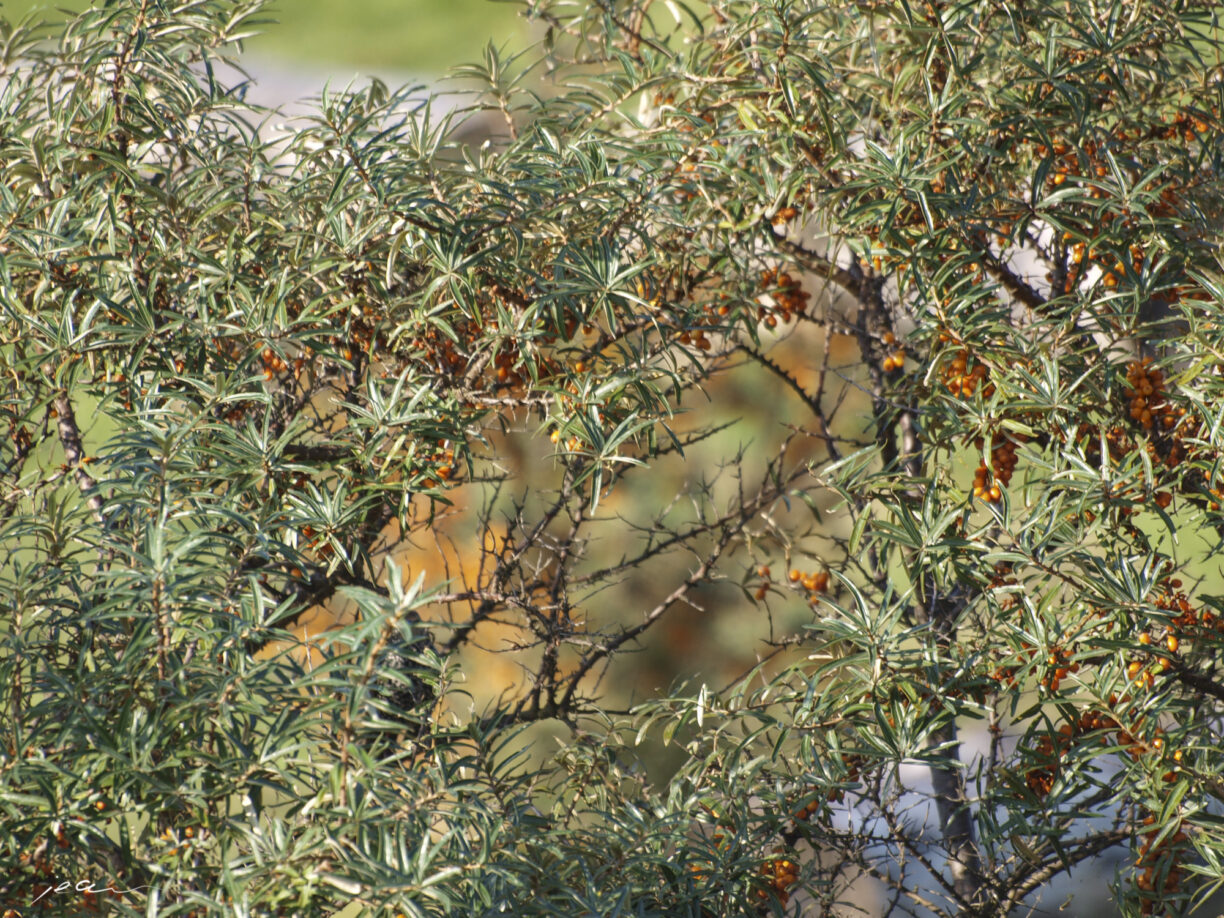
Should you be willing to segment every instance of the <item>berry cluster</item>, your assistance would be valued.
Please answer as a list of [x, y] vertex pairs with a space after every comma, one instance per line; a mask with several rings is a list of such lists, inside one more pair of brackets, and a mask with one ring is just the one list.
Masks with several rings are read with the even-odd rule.
[[[902, 369], [906, 358], [906, 352], [903, 346], [898, 346], [886, 355], [882, 363], [882, 369], [886, 373]], [[896, 339], [894, 334], [890, 330], [882, 336], [883, 343], [891, 348], [896, 344]]]
[[1186, 412], [1174, 410], [1165, 400], [1163, 374], [1159, 368], [1151, 366], [1152, 358], [1146, 357], [1139, 361], [1132, 361], [1127, 368], [1126, 375], [1128, 386], [1126, 393], [1130, 417], [1146, 430], [1151, 430], [1157, 423], [1164, 429], [1172, 429]]
[[[1201, 439], [1203, 433], [1201, 423], [1193, 419], [1185, 406], [1174, 407], [1169, 401], [1165, 380], [1161, 369], [1153, 366], [1150, 356], [1128, 364], [1126, 373], [1127, 385], [1124, 390], [1128, 418], [1150, 436], [1144, 448], [1154, 463], [1162, 462], [1167, 469], [1175, 470], [1200, 452], [1195, 441]], [[1111, 453], [1115, 446], [1121, 451], [1134, 450], [1134, 445], [1120, 436], [1111, 441]]]
[[[841, 757], [846, 770], [843, 782], [852, 783], [857, 781], [861, 773], [865, 761], [860, 754], [847, 754], [843, 753]], [[828, 792], [827, 798], [830, 803], [843, 801], [845, 797], [845, 791], [841, 789], [835, 789]]]
[[[260, 359], [264, 367], [263, 374], [265, 380], [271, 380], [278, 374], [286, 371], [290, 365], [271, 347], [267, 346], [260, 353]], [[293, 360], [294, 371], [299, 373], [304, 363], [303, 358], [298, 357]]]
[[[1139, 450], [1145, 452], [1154, 468], [1158, 465], [1170, 471], [1177, 471], [1201, 452], [1197, 442], [1202, 438], [1202, 424], [1190, 417], [1186, 408], [1171, 404], [1164, 376], [1149, 356], [1127, 364], [1126, 384], [1121, 390], [1121, 401], [1117, 409], [1126, 419], [1107, 428], [1102, 436], [1098, 429], [1087, 423], [1080, 425], [1076, 438], [1083, 442], [1086, 458], [1093, 463], [1101, 461], [1101, 440], [1112, 463], [1122, 464]], [[1124, 498], [1134, 504], [1144, 504], [1149, 500], [1163, 511], [1172, 505], [1174, 494], [1169, 490], [1158, 490], [1150, 493], [1147, 485], [1119, 482], [1113, 485], [1107, 496], [1112, 499]], [[1177, 485], [1180, 492], [1200, 495], [1211, 509], [1216, 510], [1224, 500], [1217, 488], [1210, 487], [1201, 473], [1193, 471]], [[1123, 517], [1130, 515], [1133, 507], [1125, 505], [1118, 508]]]
[[[788, 581], [794, 588], [806, 591], [808, 603], [815, 605], [820, 595], [828, 592], [830, 577], [828, 570], [805, 573], [794, 567], [788, 574]], [[752, 595], [759, 601], [765, 598], [772, 586], [771, 569], [768, 565], [762, 564], [756, 568], [755, 575], [761, 579]]]
[[[1072, 243], [1067, 251], [1068, 271], [1063, 287], [1065, 293], [1070, 293], [1083, 278], [1089, 266], [1096, 265], [1101, 271], [1101, 284], [1107, 288], [1115, 288], [1128, 274], [1126, 263], [1120, 257], [1103, 255], [1094, 255], [1083, 240], [1071, 242], [1075, 237], [1071, 232], [1065, 232], [1062, 238], [1064, 243]], [[1145, 251], [1140, 245], [1131, 245], [1124, 255], [1129, 255], [1131, 273], [1136, 276], [1142, 273], [1145, 261]]]
[[1064, 723], [1055, 734], [1046, 734], [1040, 738], [1034, 751], [1036, 757], [1043, 764], [1028, 771], [1024, 778], [1029, 791], [1042, 799], [1050, 794], [1061, 770], [1061, 761], [1070, 749], [1077, 731], [1077, 725]]
[[[1166, 656], [1155, 656], [1145, 653], [1141, 657], [1133, 658], [1128, 662], [1126, 671], [1129, 679], [1145, 688], [1153, 687], [1156, 677], [1169, 671], [1173, 665], [1171, 659]], [[1146, 647], [1151, 645], [1152, 639], [1150, 632], [1144, 631], [1139, 634], [1137, 638], [1140, 644]], [[1170, 634], [1167, 639], [1167, 645], [1175, 650], [1179, 645], [1179, 638]]]
[[760, 866], [760, 872], [764, 878], [764, 886], [756, 890], [756, 896], [760, 899], [765, 900], [772, 894], [784, 906], [789, 902], [789, 889], [794, 886], [798, 878], [798, 863], [786, 857], [779, 857], [765, 862]]
[[758, 318], [769, 328], [774, 328], [779, 323], [789, 323], [793, 317], [804, 312], [811, 295], [803, 290], [799, 280], [785, 271], [780, 272], [774, 268], [766, 268], [761, 275], [761, 288], [768, 293], [773, 305], [759, 305], [758, 310]]
[[[1011, 562], [1001, 561], [994, 565], [988, 585], [989, 590], [997, 590], [1017, 585], [1019, 580], [1013, 576], [1014, 566]], [[1019, 600], [1015, 593], [1010, 591], [999, 599], [998, 604], [1000, 612], [1008, 612], [1018, 604]]]
[[1048, 146], [1043, 143], [1034, 144], [1034, 150], [1037, 156], [1050, 159], [1052, 166], [1048, 173], [1047, 182], [1054, 187], [1058, 187], [1074, 179], [1087, 186], [1089, 197], [1096, 199], [1104, 198], [1108, 192], [1099, 180], [1109, 176], [1111, 169], [1109, 155], [1124, 145], [1132, 144], [1143, 136], [1143, 131], [1137, 127], [1127, 130], [1119, 126], [1112, 132], [1106, 133], [1095, 139], [1088, 139], [1078, 146], [1061, 139]]
[[[1078, 739], [1087, 734], [1098, 734], [1100, 744], [1107, 745], [1111, 740], [1136, 761], [1147, 753], [1162, 759], [1166, 748], [1163, 733], [1158, 727], [1150, 740], [1140, 741], [1134, 734], [1142, 730], [1144, 723], [1142, 716], [1127, 729], [1115, 715], [1093, 710], [1083, 712], [1075, 720], [1062, 724], [1056, 732], [1043, 735], [1036, 744], [1034, 756], [1039, 763], [1025, 774], [1026, 785], [1036, 795], [1043, 798], [1051, 792], [1061, 770], [1061, 763]], [[1130, 695], [1119, 698], [1112, 694], [1108, 700], [1111, 709], [1131, 703]], [[1165, 776], [1166, 781], [1176, 778], [1170, 771]], [[1174, 755], [1175, 762], [1181, 763], [1180, 752]]]
[[[801, 836], [800, 824], [807, 822], [823, 809], [826, 803], [838, 803], [845, 799], [845, 790], [841, 788], [834, 788], [821, 795], [820, 791], [813, 789], [808, 792], [806, 802], [797, 805], [792, 811], [792, 826], [785, 837], [796, 838]], [[843, 784], [856, 783], [865, 761], [861, 755], [843, 753], [841, 757], [846, 772], [842, 780]]]
[[1182, 583], [1180, 579], [1169, 579], [1163, 590], [1156, 596], [1155, 603], [1157, 607], [1166, 611], [1177, 613], [1167, 628], [1165, 641], [1171, 653], [1178, 652], [1180, 641], [1213, 632], [1220, 633], [1224, 632], [1224, 619], [1208, 609], [1199, 610], [1192, 605], [1186, 593], [1181, 589]]
[[709, 351], [713, 345], [713, 341], [707, 335], [704, 329], [699, 327], [691, 330], [688, 329], [682, 330], [678, 337], [679, 343], [686, 345], [692, 345], [703, 351]]
[[[440, 446], [433, 451], [423, 456], [423, 461], [426, 467], [431, 467], [435, 476], [443, 482], [447, 482], [451, 480], [454, 474], [455, 451], [453, 447], [447, 446]], [[436, 487], [438, 483], [433, 477], [425, 479], [422, 483], [422, 487], [429, 489]]]
[[1206, 121], [1197, 115], [1182, 111], [1175, 115], [1173, 121], [1165, 130], [1162, 136], [1166, 139], [1175, 139], [1180, 135], [1185, 142], [1189, 143], [1197, 140], [1199, 136], [1208, 132], [1209, 127]]
[[1136, 638], [1141, 648], [1128, 660], [1126, 669], [1129, 679], [1146, 688], [1152, 688], [1157, 677], [1171, 671], [1185, 641], [1203, 636], [1207, 633], [1219, 633], [1224, 630], [1224, 620], [1209, 610], [1198, 610], [1191, 603], [1179, 579], [1169, 579], [1155, 599], [1156, 608], [1175, 614], [1172, 620], [1162, 626], [1141, 631]]
[[[1007, 436], [992, 435], [989, 465], [984, 461], [979, 463], [973, 479], [973, 497], [994, 503], [1001, 499], [1002, 489], [1009, 484], [1014, 473], [1017, 462], [1016, 452], [1018, 443], [1023, 442], [1025, 438], [1020, 433]], [[984, 452], [985, 440], [979, 437], [975, 442], [975, 447], [979, 453]]]
[[1182, 856], [1185, 852], [1189, 835], [1181, 828], [1161, 839], [1157, 838], [1161, 828], [1154, 816], [1148, 815], [1143, 820], [1143, 829], [1139, 832], [1145, 837], [1140, 845], [1136, 862], [1136, 869], [1141, 871], [1135, 880], [1140, 896], [1140, 915], [1154, 915], [1157, 907], [1178, 892], [1185, 872], [1181, 865]]
[[550, 441], [559, 446], [563, 444], [565, 449], [570, 452], [578, 452], [582, 448], [584, 444], [582, 439], [576, 435], [571, 435], [567, 438], [563, 438], [562, 431], [558, 428], [553, 430], [550, 434]]
[[799, 807], [793, 812], [793, 820], [795, 823], [806, 822], [820, 810], [822, 804], [818, 799], [814, 798]]
[[775, 227], [780, 227], [793, 220], [798, 216], [799, 212], [797, 208], [790, 205], [779, 208], [771, 218], [771, 224]]
[[194, 827], [187, 826], [179, 834], [167, 826], [158, 838], [158, 844], [172, 846], [166, 851], [167, 856], [174, 857], [188, 853], [197, 842], [198, 834]]
[[810, 602], [815, 602], [818, 594], [822, 594], [828, 591], [830, 576], [827, 571], [804, 573], [796, 569], [791, 569], [788, 575], [789, 581], [806, 591]]
[[755, 598], [759, 601], [764, 600], [769, 590], [771, 570], [768, 565], [762, 565], [757, 568], [756, 573], [763, 580], [758, 586], [754, 594]]
[[[951, 361], [944, 366], [941, 372], [945, 386], [951, 395], [970, 398], [989, 377], [989, 369], [982, 363], [971, 364], [971, 358], [967, 348], [960, 348], [953, 355]], [[982, 388], [983, 397], [989, 398], [994, 392], [994, 385], [987, 383]], [[946, 334], [941, 336], [941, 340], [949, 340]]]
[[514, 368], [518, 362], [517, 348], [512, 344], [497, 354], [493, 361], [494, 375], [498, 385], [514, 387], [523, 383], [522, 378]]
[[1041, 686], [1053, 693], [1059, 692], [1061, 685], [1061, 681], [1071, 673], [1078, 673], [1081, 664], [1070, 660], [1070, 652], [1063, 648], [1054, 648], [1048, 655], [1046, 660], [1047, 668], [1045, 674], [1040, 682]]
[[[1080, 663], [1071, 659], [1071, 651], [1065, 648], [1052, 647], [1046, 656], [1044, 670], [1039, 685], [1053, 694], [1060, 691], [1062, 682], [1069, 674], [1078, 673], [1080, 669]], [[1021, 667], [1017, 665], [995, 667], [989, 674], [989, 679], [1008, 688], [1013, 688], [1016, 684], [1016, 675]], [[1025, 660], [1032, 664], [1037, 660], [1040, 650], [1026, 641], [1018, 654], [1022, 666]], [[1014, 578], [1007, 578], [1009, 582], [1014, 582]]]

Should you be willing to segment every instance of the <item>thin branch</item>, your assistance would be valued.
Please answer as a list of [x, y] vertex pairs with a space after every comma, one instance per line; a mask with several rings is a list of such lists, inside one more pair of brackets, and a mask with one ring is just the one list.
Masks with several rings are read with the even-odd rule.
[[1000, 907], [1000, 914], [1008, 914], [1028, 894], [1045, 884], [1060, 873], [1067, 871], [1076, 864], [1096, 856], [1114, 846], [1125, 842], [1133, 836], [1130, 829], [1118, 829], [1100, 833], [1078, 840], [1061, 843], [1057, 854], [1046, 861], [1043, 866], [1029, 874], [1021, 883], [1015, 885]]
[[1173, 671], [1174, 679], [1204, 694], [1209, 695], [1217, 699], [1224, 700], [1224, 686], [1202, 674], [1193, 672], [1179, 665]]
[[1040, 295], [1034, 288], [1012, 271], [1008, 265], [991, 255], [987, 254], [983, 258], [983, 264], [987, 272], [1002, 284], [1013, 295], [1030, 309], [1039, 310], [1045, 308], [1048, 304], [1045, 298]]

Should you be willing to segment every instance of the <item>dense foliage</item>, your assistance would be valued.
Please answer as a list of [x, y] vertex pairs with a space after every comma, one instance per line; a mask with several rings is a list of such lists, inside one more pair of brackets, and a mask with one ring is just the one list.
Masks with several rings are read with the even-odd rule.
[[[1115, 889], [1122, 914], [1182, 914], [1212, 893], [1222, 869], [1224, 592], [1217, 557], [1224, 534], [1224, 276], [1219, 265], [1224, 45], [1214, 3], [1076, 0], [528, 3], [524, 12], [546, 35], [536, 57], [467, 67], [482, 88], [466, 112], [436, 113], [423, 92], [371, 86], [321, 95], [314, 116], [284, 125], [217, 74], [260, 11], [257, 0], [111, 2], [55, 26], [2, 25], [0, 112], [0, 580], [5, 610], [0, 659], [0, 899], [11, 914], [315, 915], [353, 905], [374, 915], [1019, 914], [1076, 865], [1125, 851]], [[724, 601], [732, 584], [753, 604], [762, 663], [725, 688], [680, 689], [618, 712], [606, 700], [627, 652], [650, 644], [680, 612]], [[464, 705], [467, 654], [493, 642], [526, 673], [488, 703]], [[750, 372], [767, 437], [737, 450], [719, 388]], [[690, 465], [679, 494], [650, 478], [713, 445], [722, 450], [718, 469]], [[674, 746], [674, 774], [650, 774], [636, 755], [644, 742]], [[469, 113], [501, 125], [481, 147], [452, 140]], [[304, 639], [296, 621], [331, 608], [335, 627]], [[525, 742], [547, 723], [562, 728], [562, 748]], [[433, 545], [455, 564], [406, 570]]]

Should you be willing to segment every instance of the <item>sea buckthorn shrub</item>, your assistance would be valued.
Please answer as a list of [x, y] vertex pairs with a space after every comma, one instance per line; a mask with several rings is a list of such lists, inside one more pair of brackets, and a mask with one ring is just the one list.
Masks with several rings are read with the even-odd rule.
[[[525, 2], [543, 41], [517, 60], [489, 54], [458, 73], [474, 87], [457, 110], [379, 82], [317, 96], [313, 114], [293, 121], [252, 105], [226, 64], [263, 15], [258, 0], [136, 0], [47, 24], [0, 20], [0, 710], [0, 908], [4, 914], [315, 915], [1005, 915], [1053, 905], [1058, 880], [1118, 862], [1110, 907], [1125, 915], [1183, 915], [1212, 895], [1224, 853], [1222, 824], [1224, 332], [1221, 28], [1217, 5], [1196, 0], [929, 0]], [[738, 652], [719, 664], [684, 649], [732, 623]], [[691, 679], [656, 693], [634, 650]], [[492, 137], [465, 144], [476, 117]], [[509, 674], [478, 700], [480, 678]]]

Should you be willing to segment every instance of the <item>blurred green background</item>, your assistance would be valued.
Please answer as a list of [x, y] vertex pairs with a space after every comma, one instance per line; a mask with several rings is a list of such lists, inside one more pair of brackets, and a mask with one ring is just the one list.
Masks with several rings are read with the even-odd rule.
[[[440, 75], [450, 66], [479, 59], [484, 46], [491, 40], [497, 47], [512, 51], [525, 47], [528, 33], [517, 4], [487, 0], [275, 0], [269, 4], [264, 19], [273, 20], [258, 26], [261, 33], [246, 44], [247, 51], [261, 58], [271, 58], [312, 71], [356, 72], [387, 77], [399, 74], [426, 76]], [[79, 10], [88, 6], [88, 0], [5, 0], [0, 5], [0, 15], [14, 20], [37, 8], [46, 11], [48, 20], [59, 18], [58, 9]]]

